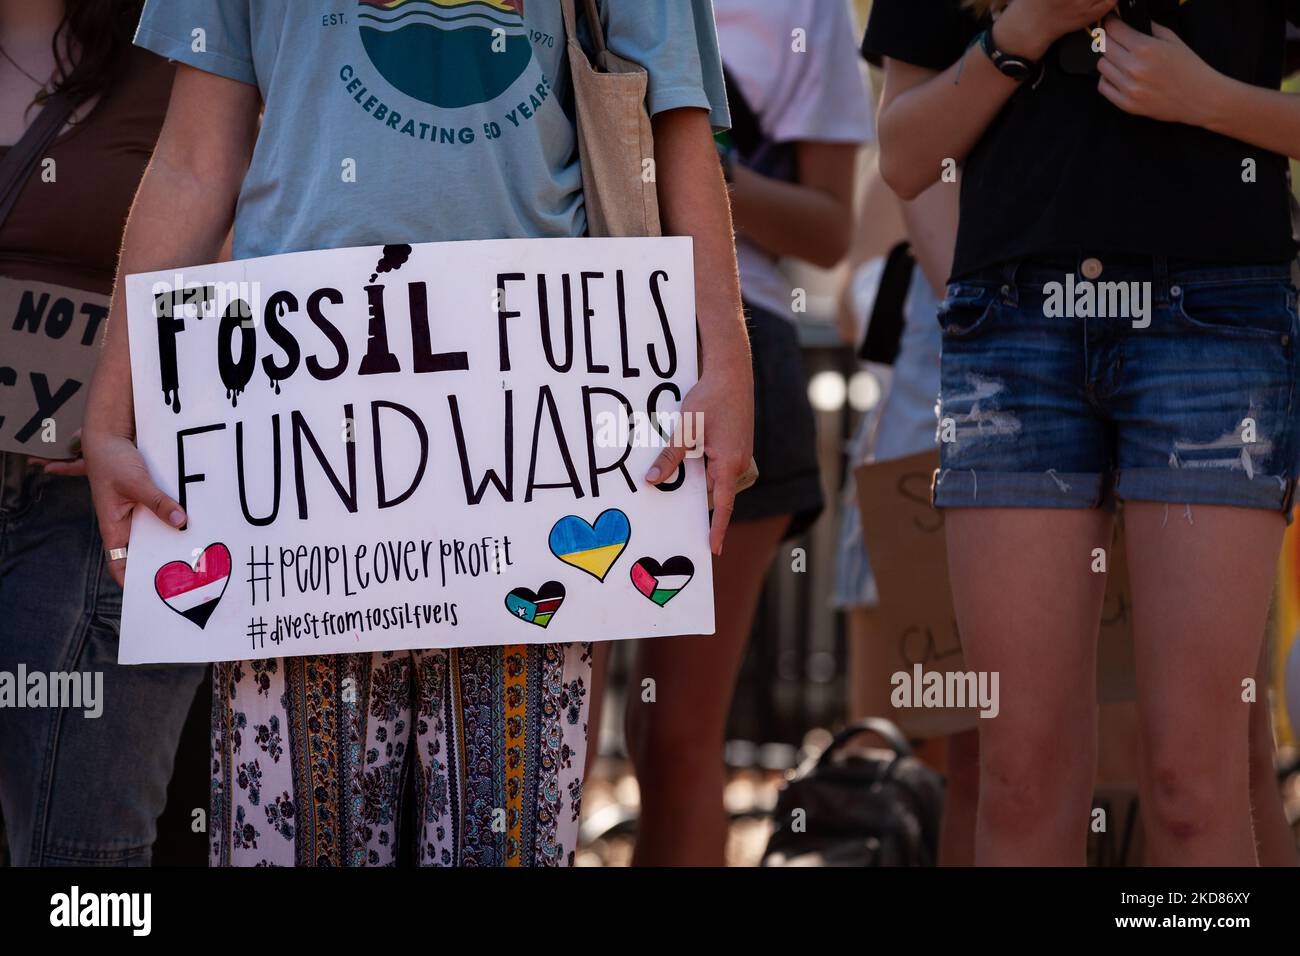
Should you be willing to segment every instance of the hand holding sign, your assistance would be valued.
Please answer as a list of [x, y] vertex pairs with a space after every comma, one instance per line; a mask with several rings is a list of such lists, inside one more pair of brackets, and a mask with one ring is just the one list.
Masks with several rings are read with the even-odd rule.
[[[126, 548], [129, 540], [133, 512], [138, 508], [150, 511], [166, 524], [174, 528], [184, 528], [187, 519], [184, 512], [175, 500], [161, 491], [152, 479], [144, 460], [136, 446], [129, 438], [113, 435], [105, 435], [87, 443], [85, 450], [94, 503], [105, 550]], [[126, 561], [109, 561], [108, 570], [120, 587], [125, 581]]]
[[87, 467], [81, 452], [81, 430], [78, 429], [69, 445], [69, 450], [75, 457], [67, 459], [51, 459], [35, 456], [28, 456], [28, 467], [41, 467], [45, 473], [66, 477], [83, 477], [87, 475]]
[[[721, 358], [706, 368], [704, 375], [684, 399], [677, 431], [646, 474], [646, 481], [658, 485], [675, 482], [679, 466], [691, 450], [702, 451], [706, 462], [707, 487], [713, 508], [709, 539], [711, 553], [719, 556], [734, 507], [735, 495], [753, 482], [744, 480], [752, 465], [753, 435], [753, 389], [752, 366], [748, 358], [726, 360]], [[702, 427], [707, 420], [708, 430]]]

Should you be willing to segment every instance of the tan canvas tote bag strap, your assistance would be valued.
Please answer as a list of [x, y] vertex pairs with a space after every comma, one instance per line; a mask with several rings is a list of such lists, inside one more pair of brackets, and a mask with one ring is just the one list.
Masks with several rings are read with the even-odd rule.
[[561, 0], [561, 7], [566, 37], [576, 37], [577, 33], [576, 26], [576, 13], [574, 0]]
[[652, 177], [645, 176], [645, 163], [654, 157], [653, 131], [646, 104], [649, 76], [645, 68], [608, 50], [594, 0], [582, 0], [598, 52], [599, 66], [593, 64], [577, 39], [577, 0], [561, 0], [573, 90], [580, 158], [589, 232], [592, 237], [629, 237], [661, 235], [656, 187]]
[[[583, 0], [585, 12], [591, 33], [593, 45], [595, 49], [598, 63], [606, 50], [606, 44], [603, 26], [595, 0]], [[577, 37], [577, 30], [575, 0], [562, 0], [562, 11], [567, 37]]]
[[[583, 0], [600, 71], [594, 68], [577, 39], [577, 11], [575, 0], [561, 0], [577, 117], [580, 160], [590, 236], [597, 237], [658, 236], [662, 233], [655, 182], [646, 182], [641, 172], [644, 159], [653, 157], [652, 128], [645, 100], [649, 77], [644, 68], [613, 53], [607, 46], [595, 0]], [[737, 492], [755, 483], [759, 472], [753, 458], [738, 482]]]

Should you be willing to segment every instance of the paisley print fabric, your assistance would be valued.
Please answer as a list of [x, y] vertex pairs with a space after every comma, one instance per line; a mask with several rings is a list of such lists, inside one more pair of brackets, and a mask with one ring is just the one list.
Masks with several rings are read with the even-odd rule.
[[552, 644], [255, 660], [214, 664], [210, 838], [211, 865], [372, 866], [406, 863], [430, 866], [565, 866], [573, 863], [581, 801], [591, 657], [589, 644]]

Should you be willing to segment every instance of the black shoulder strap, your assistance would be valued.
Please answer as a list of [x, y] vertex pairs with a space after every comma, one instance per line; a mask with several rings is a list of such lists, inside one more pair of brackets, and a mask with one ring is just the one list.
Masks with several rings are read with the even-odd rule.
[[41, 111], [18, 142], [11, 147], [0, 163], [0, 226], [5, 222], [37, 163], [63, 127], [79, 102], [77, 97], [61, 93], [56, 93], [47, 98]]
[[726, 94], [731, 117], [731, 137], [741, 156], [747, 158], [752, 156], [763, 143], [764, 137], [757, 117], [733, 76], [724, 65], [723, 72]]

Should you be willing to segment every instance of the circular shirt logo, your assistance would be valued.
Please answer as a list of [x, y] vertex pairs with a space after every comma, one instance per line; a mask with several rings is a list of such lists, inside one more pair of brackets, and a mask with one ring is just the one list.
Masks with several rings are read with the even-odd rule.
[[532, 59], [532, 49], [523, 20], [523, 0], [361, 0], [357, 20], [363, 45], [374, 67], [390, 84], [409, 96], [439, 108], [460, 108], [494, 100], [518, 79]]

